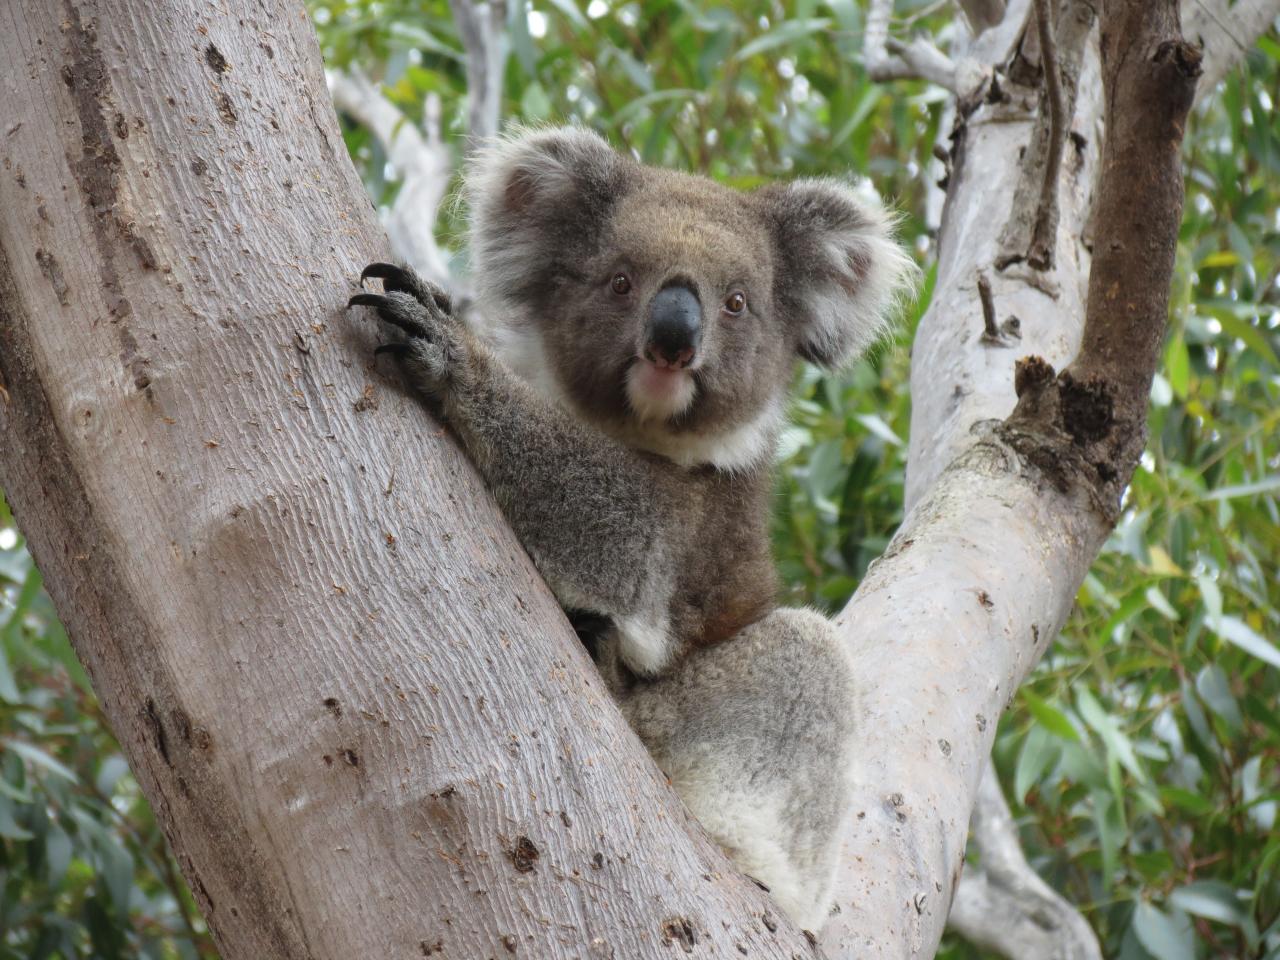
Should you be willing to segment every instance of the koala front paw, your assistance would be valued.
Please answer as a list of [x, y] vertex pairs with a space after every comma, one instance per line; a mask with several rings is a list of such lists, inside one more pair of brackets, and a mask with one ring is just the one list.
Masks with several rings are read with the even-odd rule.
[[383, 279], [384, 294], [362, 293], [351, 296], [347, 306], [372, 306], [382, 321], [397, 327], [407, 334], [408, 340], [385, 343], [376, 348], [375, 354], [388, 353], [397, 358], [419, 388], [430, 394], [439, 394], [445, 389], [462, 353], [458, 322], [452, 314], [451, 300], [446, 292], [407, 269], [384, 263], [372, 263], [361, 272], [361, 285], [369, 276]]
[[411, 269], [383, 262], [375, 262], [368, 265], [361, 273], [360, 283], [363, 288], [365, 280], [371, 277], [382, 279], [384, 289], [388, 292], [402, 292], [407, 293], [424, 306], [431, 304], [451, 317], [453, 309], [450, 295], [435, 284], [420, 277]]

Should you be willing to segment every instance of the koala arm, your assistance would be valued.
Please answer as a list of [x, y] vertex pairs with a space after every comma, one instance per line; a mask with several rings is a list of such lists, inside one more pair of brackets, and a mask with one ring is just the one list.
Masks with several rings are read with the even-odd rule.
[[[620, 652], [630, 668], [641, 674], [657, 673], [670, 659], [673, 645], [670, 626], [671, 576], [683, 534], [680, 522], [692, 505], [679, 502], [663, 461], [628, 448], [577, 419], [535, 391], [513, 373], [451, 313], [446, 296], [411, 273], [388, 265], [374, 264], [361, 276], [382, 276], [387, 294], [358, 294], [350, 303], [376, 307], [380, 318], [405, 330], [409, 340], [378, 348], [396, 355], [411, 384], [438, 404], [497, 499], [509, 523], [563, 605], [611, 618], [619, 634]], [[610, 556], [602, 558], [600, 545], [608, 545]]]

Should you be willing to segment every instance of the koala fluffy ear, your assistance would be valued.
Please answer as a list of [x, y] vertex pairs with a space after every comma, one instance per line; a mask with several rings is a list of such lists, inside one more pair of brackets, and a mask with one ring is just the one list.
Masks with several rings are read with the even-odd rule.
[[635, 162], [613, 150], [601, 136], [581, 127], [518, 128], [493, 141], [471, 160], [464, 183], [470, 209], [472, 272], [481, 297], [497, 304], [529, 303], [549, 281], [555, 261], [569, 259], [593, 240], [608, 211], [625, 189], [628, 170]]
[[895, 309], [919, 271], [895, 237], [895, 220], [873, 196], [864, 195], [834, 178], [800, 180], [763, 188], [756, 194], [767, 208], [782, 266], [775, 279], [779, 302], [788, 312], [797, 337], [796, 350], [805, 359], [831, 370], [856, 358], [890, 328]]

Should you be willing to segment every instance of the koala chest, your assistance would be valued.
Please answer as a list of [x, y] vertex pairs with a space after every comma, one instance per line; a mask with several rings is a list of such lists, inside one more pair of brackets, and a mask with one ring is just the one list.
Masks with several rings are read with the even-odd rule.
[[764, 476], [719, 481], [706, 498], [710, 505], [701, 519], [696, 535], [690, 539], [672, 599], [671, 614], [675, 634], [687, 643], [698, 647], [723, 642], [768, 613], [775, 605], [778, 586], [768, 538], [768, 481]]

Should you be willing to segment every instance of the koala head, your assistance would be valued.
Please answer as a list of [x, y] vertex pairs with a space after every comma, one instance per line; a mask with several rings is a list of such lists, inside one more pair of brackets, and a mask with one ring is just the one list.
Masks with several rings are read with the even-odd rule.
[[622, 441], [683, 463], [739, 470], [766, 460], [781, 421], [786, 393], [797, 356], [832, 369], [854, 358], [887, 329], [891, 307], [915, 268], [894, 238], [892, 220], [880, 205], [834, 179], [798, 180], [742, 193], [702, 177], [644, 166], [582, 128], [521, 131], [478, 155], [466, 181], [472, 217], [472, 272], [493, 341], [517, 372]]

